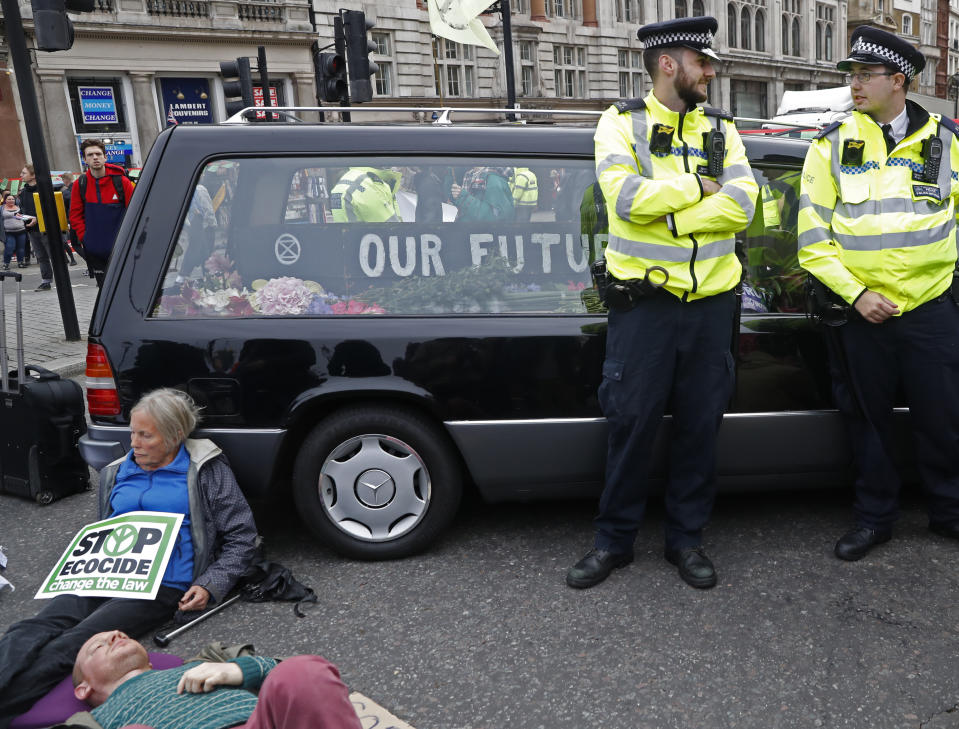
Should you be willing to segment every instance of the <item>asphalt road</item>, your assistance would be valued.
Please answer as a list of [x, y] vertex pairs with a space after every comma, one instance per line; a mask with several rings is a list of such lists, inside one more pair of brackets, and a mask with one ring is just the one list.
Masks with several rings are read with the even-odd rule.
[[[300, 620], [285, 603], [236, 604], [172, 642], [168, 650], [187, 657], [210, 640], [252, 641], [261, 652], [278, 656], [317, 651], [338, 664], [347, 683], [419, 729], [550, 729], [854, 727], [863, 729], [959, 727], [959, 600], [958, 544], [929, 534], [919, 498], [908, 499], [894, 539], [858, 563], [842, 563], [831, 555], [832, 544], [848, 523], [849, 492], [721, 495], [706, 541], [720, 571], [720, 583], [711, 591], [697, 591], [683, 584], [661, 556], [661, 509], [655, 506], [637, 543], [637, 561], [592, 590], [574, 591], [564, 585], [565, 570], [589, 547], [593, 501], [466, 506], [450, 534], [425, 555], [394, 562], [354, 562], [318, 547], [290, 508], [256, 512], [270, 558], [289, 566], [300, 580], [315, 588], [321, 600]], [[0, 593], [0, 627], [32, 614], [38, 607], [32, 596], [75, 530], [94, 517], [96, 499], [91, 491], [45, 507], [0, 495], [0, 540], [11, 562], [4, 574], [18, 589]]]

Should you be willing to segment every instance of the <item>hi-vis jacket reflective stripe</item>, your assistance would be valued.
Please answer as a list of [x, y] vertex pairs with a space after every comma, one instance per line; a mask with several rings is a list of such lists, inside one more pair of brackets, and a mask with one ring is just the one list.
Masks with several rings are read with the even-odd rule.
[[338, 222], [351, 222], [356, 221], [375, 222], [400, 221], [401, 217], [395, 195], [401, 176], [398, 172], [367, 167], [356, 167], [348, 170], [332, 189], [330, 199], [333, 221]]
[[[735, 254], [735, 233], [746, 228], [753, 217], [758, 191], [742, 142], [732, 122], [715, 116], [707, 116], [701, 107], [679, 114], [664, 107], [651, 92], [644, 100], [645, 108], [621, 113], [615, 105], [602, 114], [594, 137], [596, 173], [606, 200], [609, 220], [609, 240], [606, 251], [607, 268], [619, 279], [643, 278], [649, 266], [663, 266], [670, 274], [665, 288], [678, 297], [690, 301], [730, 290], [739, 283], [742, 268]], [[703, 135], [715, 127], [724, 133], [726, 145], [724, 168], [718, 180], [721, 192], [705, 197], [696, 170], [707, 162]], [[650, 153], [649, 142], [655, 123], [674, 128], [669, 152]], [[670, 231], [663, 216], [673, 214], [674, 232]]]
[[538, 200], [538, 182], [536, 176], [529, 168], [521, 167], [513, 168], [513, 173], [510, 178], [509, 184], [515, 207], [536, 207]]
[[[959, 141], [947, 124], [940, 124], [939, 115], [929, 115], [911, 101], [910, 120], [918, 114], [929, 117], [919, 128], [899, 142], [888, 157], [881, 128], [870, 116], [857, 112], [813, 142], [804, 164], [799, 221], [799, 263], [851, 305], [866, 288], [885, 295], [904, 313], [940, 295], [949, 287], [957, 258], [956, 223], [957, 171], [959, 167]], [[937, 179], [932, 182], [914, 181], [914, 174], [923, 172], [922, 143], [927, 137], [939, 135], [944, 149]], [[862, 141], [862, 159], [843, 159], [843, 149], [849, 139], [855, 148]]]

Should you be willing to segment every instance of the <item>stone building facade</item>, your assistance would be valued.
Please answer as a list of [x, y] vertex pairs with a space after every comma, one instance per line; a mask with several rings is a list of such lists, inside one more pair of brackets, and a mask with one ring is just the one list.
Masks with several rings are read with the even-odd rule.
[[[483, 47], [459, 45], [431, 35], [426, 0], [201, 0], [97, 0], [97, 12], [74, 16], [77, 40], [71, 51], [35, 54], [34, 74], [53, 169], [79, 169], [78, 140], [88, 136], [110, 137], [115, 160], [140, 166], [158, 132], [170, 123], [211, 123], [225, 118], [219, 62], [241, 56], [255, 57], [258, 44], [266, 47], [270, 75], [281, 103], [311, 106], [317, 104], [311, 44], [332, 45], [334, 16], [340, 7], [364, 10], [376, 26], [370, 31], [379, 70], [374, 78], [375, 106], [506, 106], [505, 60]], [[938, 0], [511, 0], [516, 101], [523, 107], [600, 109], [619, 98], [646, 94], [650, 86], [636, 33], [641, 24], [674, 17], [709, 14], [720, 20], [715, 47], [722, 58], [709, 102], [744, 117], [772, 117], [784, 90], [827, 88], [843, 84], [835, 65], [847, 48], [848, 29], [868, 15], [898, 31], [913, 30], [911, 39], [938, 56]], [[497, 46], [503, 47], [502, 15], [494, 11], [481, 17]], [[22, 120], [15, 92], [4, 96], [0, 88], [0, 109]], [[29, 0], [20, 0], [28, 35], [32, 24]], [[0, 160], [5, 175], [26, 157], [14, 163]], [[935, 69], [923, 88], [935, 89]]]

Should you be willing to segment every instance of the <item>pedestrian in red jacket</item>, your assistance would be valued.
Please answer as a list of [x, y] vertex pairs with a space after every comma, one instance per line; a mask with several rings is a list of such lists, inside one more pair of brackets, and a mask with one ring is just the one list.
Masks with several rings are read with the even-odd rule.
[[106, 162], [105, 146], [101, 140], [89, 139], [81, 143], [81, 153], [88, 170], [74, 182], [71, 191], [70, 224], [83, 248], [86, 261], [96, 277], [98, 287], [102, 285], [105, 272], [120, 225], [134, 187], [121, 166]]

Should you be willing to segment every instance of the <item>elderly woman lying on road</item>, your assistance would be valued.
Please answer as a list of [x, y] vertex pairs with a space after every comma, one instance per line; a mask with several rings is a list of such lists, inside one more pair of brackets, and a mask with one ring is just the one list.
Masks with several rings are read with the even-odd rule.
[[13, 717], [25, 711], [71, 671], [79, 649], [93, 634], [115, 629], [136, 637], [169, 621], [176, 610], [195, 611], [222, 600], [248, 566], [253, 555], [256, 531], [251, 511], [221, 451], [211, 441], [187, 439], [198, 421], [198, 410], [188, 395], [172, 389], [162, 389], [147, 394], [131, 409], [131, 450], [125, 457], [105, 467], [100, 476], [99, 519], [139, 510], [182, 513], [185, 517], [155, 600], [85, 597], [64, 594], [51, 600], [37, 616], [12, 625], [0, 640], [0, 729], [4, 728]]

